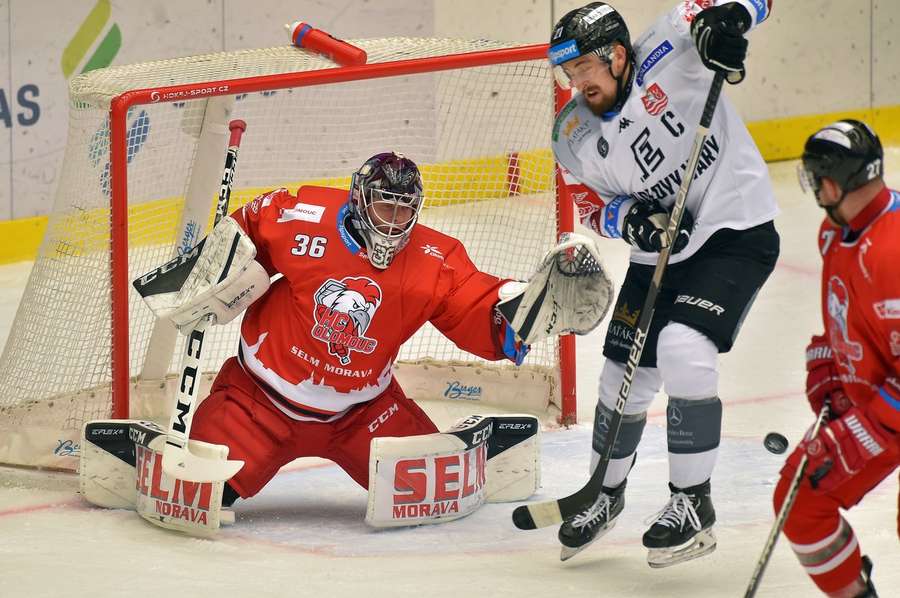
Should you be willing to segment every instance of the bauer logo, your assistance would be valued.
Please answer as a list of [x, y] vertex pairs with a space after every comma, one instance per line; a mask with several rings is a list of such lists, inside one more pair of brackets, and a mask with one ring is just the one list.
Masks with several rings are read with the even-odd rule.
[[553, 65], [557, 65], [577, 57], [580, 55], [575, 40], [570, 40], [568, 41], [551, 47], [548, 53], [549, 60]]
[[724, 315], [725, 310], [724, 308], [710, 301], [705, 299], [682, 294], [677, 296], [675, 302], [676, 305], [682, 303], [690, 306], [694, 306], [700, 309], [706, 310], [718, 316]]
[[482, 395], [482, 387], [473, 385], [469, 386], [465, 385], [458, 381], [447, 381], [447, 387], [444, 393], [444, 397], [451, 399], [474, 400], [479, 400]]

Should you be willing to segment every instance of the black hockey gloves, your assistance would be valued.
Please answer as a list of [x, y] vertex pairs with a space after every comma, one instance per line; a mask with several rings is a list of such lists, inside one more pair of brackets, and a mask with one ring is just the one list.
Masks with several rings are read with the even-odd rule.
[[691, 34], [699, 53], [702, 63], [711, 70], [725, 72], [728, 83], [735, 84], [739, 83], [744, 79], [745, 73], [744, 64], [748, 43], [743, 35], [750, 27], [751, 17], [746, 8], [734, 1], [723, 5], [710, 7], [697, 14], [691, 25]]
[[[665, 247], [666, 231], [669, 220], [669, 214], [667, 210], [657, 203], [648, 204], [636, 201], [625, 216], [623, 220], [623, 238], [630, 244], [648, 252], [659, 252]], [[688, 244], [694, 224], [693, 216], [685, 208], [672, 252], [677, 254]]]

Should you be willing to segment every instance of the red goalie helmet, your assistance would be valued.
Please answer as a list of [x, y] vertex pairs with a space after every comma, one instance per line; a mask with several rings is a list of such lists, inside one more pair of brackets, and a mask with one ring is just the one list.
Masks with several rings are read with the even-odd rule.
[[368, 159], [352, 177], [350, 206], [354, 221], [365, 242], [370, 262], [377, 268], [384, 269], [388, 267], [396, 254], [406, 245], [423, 204], [423, 182], [418, 168], [413, 161], [401, 154], [387, 152], [377, 154]]

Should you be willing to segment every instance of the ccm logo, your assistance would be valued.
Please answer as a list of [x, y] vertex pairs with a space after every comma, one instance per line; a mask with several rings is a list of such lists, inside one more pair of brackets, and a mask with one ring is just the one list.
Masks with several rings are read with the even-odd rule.
[[492, 430], [492, 425], [488, 425], [488, 426], [482, 429], [477, 431], [473, 434], [472, 441], [472, 445], [475, 446], [479, 445], [487, 441], [491, 434]]
[[698, 308], [707, 310], [712, 312], [719, 316], [723, 315], [724, 311], [724, 308], [707, 300], [686, 295], [678, 295], [675, 301], [675, 304], [683, 303], [690, 305], [697, 306]]
[[374, 420], [368, 425], [369, 432], [375, 432], [378, 427], [383, 424], [395, 413], [399, 411], [399, 406], [394, 402], [389, 408], [382, 413]]
[[132, 428], [129, 428], [129, 437], [131, 441], [137, 444], [145, 445], [147, 433], [145, 432], [141, 432]]

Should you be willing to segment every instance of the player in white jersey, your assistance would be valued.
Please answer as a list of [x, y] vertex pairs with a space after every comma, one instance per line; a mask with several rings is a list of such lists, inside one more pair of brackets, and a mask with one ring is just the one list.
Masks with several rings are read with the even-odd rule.
[[[580, 91], [559, 113], [552, 133], [553, 149], [584, 224], [604, 237], [623, 238], [632, 245], [631, 262], [607, 332], [593, 435], [592, 469], [598, 465], [634, 335], [659, 252], [668, 242], [666, 228], [715, 71], [723, 71], [731, 84], [743, 80], [747, 42], [743, 35], [768, 17], [772, 0], [686, 0], [659, 18], [633, 44], [622, 16], [606, 3], [594, 2], [563, 16], [553, 31], [548, 55], [561, 84]], [[620, 430], [597, 503], [560, 527], [563, 560], [571, 557], [610, 528], [623, 509], [626, 478], [633, 465], [651, 401], [663, 385], [668, 396], [667, 421], [670, 497], [643, 537], [651, 566], [666, 566], [706, 554], [715, 548], [710, 482], [720, 440], [722, 407], [718, 394], [718, 354], [729, 351], [756, 294], [773, 269], [779, 252], [779, 238], [772, 221], [778, 211], [765, 163], [733, 106], [722, 96], [704, 144], [642, 356], [625, 405]]]

